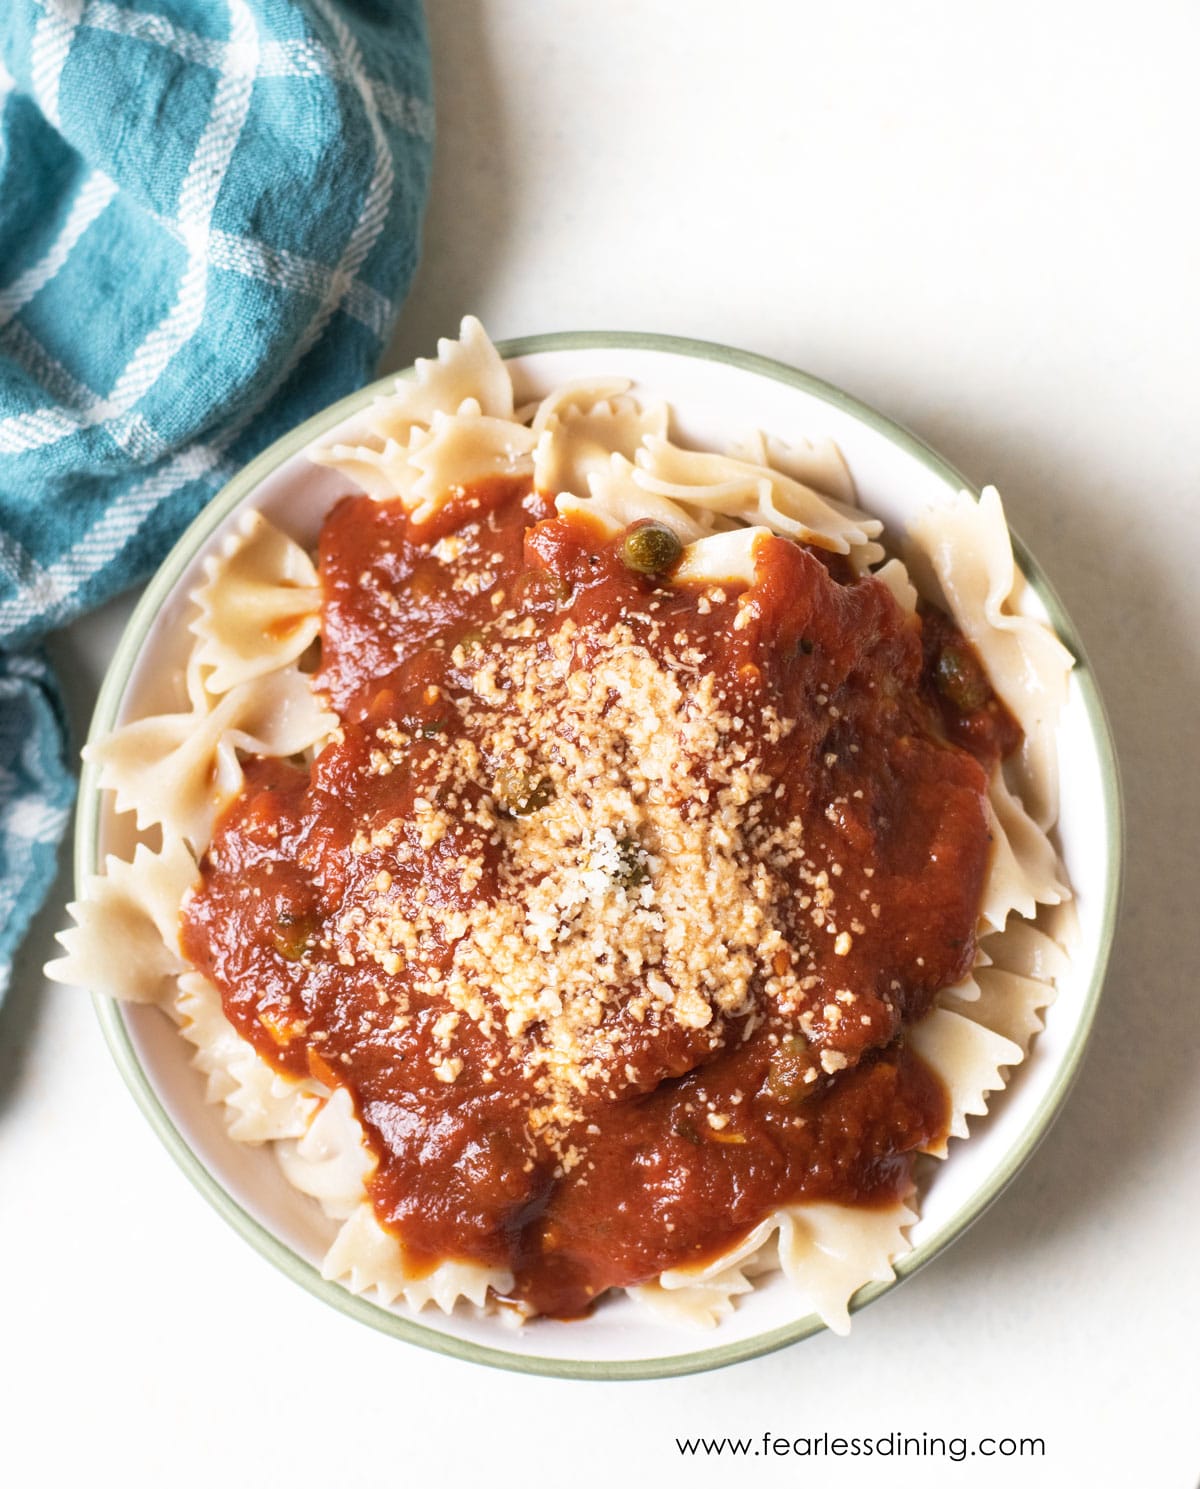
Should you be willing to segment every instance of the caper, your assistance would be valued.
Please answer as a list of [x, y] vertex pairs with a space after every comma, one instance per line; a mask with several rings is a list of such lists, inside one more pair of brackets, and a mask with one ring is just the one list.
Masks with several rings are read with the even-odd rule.
[[682, 544], [677, 534], [665, 524], [652, 519], [644, 519], [629, 527], [621, 544], [620, 557], [626, 567], [636, 572], [647, 575], [665, 574], [678, 562], [682, 554]]
[[503, 767], [497, 772], [493, 784], [493, 794], [498, 804], [511, 815], [522, 816], [530, 815], [548, 805], [555, 795], [553, 782], [547, 777], [512, 767]]
[[540, 568], [530, 568], [522, 572], [514, 582], [512, 590], [514, 602], [524, 610], [542, 606], [557, 606], [570, 596], [570, 587], [561, 576], [549, 570]]
[[314, 920], [308, 915], [297, 915], [285, 910], [278, 915], [272, 933], [272, 944], [279, 955], [291, 962], [299, 962], [312, 945], [315, 928]]
[[991, 692], [988, 681], [979, 663], [965, 645], [949, 642], [941, 650], [935, 668], [934, 679], [938, 692], [944, 697], [961, 713], [971, 713], [986, 706]]
[[810, 1094], [816, 1082], [812, 1073], [817, 1068], [813, 1052], [803, 1037], [792, 1035], [784, 1038], [771, 1056], [767, 1070], [766, 1083], [769, 1094], [778, 1103], [785, 1106], [795, 1106]]
[[649, 877], [649, 871], [644, 861], [642, 850], [635, 839], [628, 837], [621, 837], [616, 844], [617, 863], [612, 873], [613, 880], [620, 886], [627, 889], [636, 887], [646, 882]]

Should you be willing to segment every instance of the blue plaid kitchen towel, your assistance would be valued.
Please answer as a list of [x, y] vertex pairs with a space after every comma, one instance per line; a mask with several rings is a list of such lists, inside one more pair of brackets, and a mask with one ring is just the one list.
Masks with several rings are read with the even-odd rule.
[[10, 979], [13, 952], [51, 884], [74, 787], [62, 708], [39, 638], [151, 572], [182, 528], [242, 463], [280, 434], [367, 379], [413, 272], [431, 158], [432, 118], [429, 59], [420, 0], [0, 0], [0, 997]]

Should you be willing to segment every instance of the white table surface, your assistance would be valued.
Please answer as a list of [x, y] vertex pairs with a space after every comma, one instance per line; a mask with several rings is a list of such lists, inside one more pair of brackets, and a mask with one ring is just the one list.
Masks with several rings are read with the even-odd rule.
[[[911, 426], [978, 481], [993, 480], [1076, 620], [1099, 672], [1123, 760], [1129, 831], [1128, 880], [1115, 957], [1086, 1068], [1057, 1126], [1010, 1191], [948, 1254], [857, 1318], [850, 1340], [824, 1336], [717, 1374], [656, 1383], [599, 1385], [518, 1378], [427, 1354], [349, 1322], [278, 1275], [215, 1216], [173, 1165], [123, 1089], [86, 1000], [39, 977], [69, 889], [64, 875], [25, 949], [0, 1027], [0, 1482], [13, 1485], [516, 1484], [1112, 1485], [1194, 1489], [1200, 1470], [1197, 1382], [1200, 1103], [1195, 886], [1200, 609], [1196, 589], [1200, 488], [1200, 247], [1196, 179], [1200, 15], [1192, 3], [801, 3], [620, 0], [584, 7], [556, 0], [430, 0], [441, 129], [424, 261], [389, 355], [398, 367], [475, 311], [496, 337], [567, 328], [649, 329], [725, 341], [790, 361], [838, 383]], [[1043, 1460], [681, 1459], [678, 1436], [892, 1432], [1045, 1438]], [[55, 641], [81, 732], [129, 605], [119, 601]]]

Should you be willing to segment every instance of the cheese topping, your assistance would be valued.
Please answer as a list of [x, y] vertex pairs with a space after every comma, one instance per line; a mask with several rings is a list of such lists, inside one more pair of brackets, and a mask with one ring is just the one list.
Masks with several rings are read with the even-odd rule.
[[[538, 1094], [529, 1124], [552, 1144], [598, 1100], [628, 1089], [644, 1077], [621, 1054], [647, 1033], [675, 1025], [687, 1069], [726, 1040], [732, 1020], [746, 1028], [758, 993], [769, 1004], [795, 1011], [804, 1005], [809, 947], [790, 938], [778, 909], [792, 900], [795, 881], [811, 883], [811, 923], [823, 927], [834, 898], [827, 872], [805, 861], [801, 823], [767, 825], [760, 806], [777, 784], [764, 770], [755, 742], [775, 744], [794, 727], [768, 706], [759, 713], [753, 733], [729, 706], [715, 675], [663, 662], [662, 627], [650, 614], [619, 622], [601, 636], [583, 636], [570, 618], [548, 636], [509, 610], [470, 646], [453, 650], [463, 687], [452, 700], [462, 725], [430, 753], [415, 806], [416, 841], [394, 828], [359, 833], [352, 848], [360, 853], [386, 847], [401, 860], [441, 846], [462, 890], [491, 881], [467, 910], [442, 906], [434, 893], [412, 905], [383, 870], [372, 903], [344, 914], [340, 927], [352, 956], [371, 958], [389, 976], [405, 969], [408, 988], [464, 1014], [490, 1041], [492, 1069], [517, 1062]], [[391, 724], [378, 729], [370, 770], [383, 775], [403, 761], [411, 741]], [[454, 1080], [454, 1059], [446, 1056], [437, 1067], [440, 1080]], [[429, 946], [452, 949], [448, 964], [425, 953]]]

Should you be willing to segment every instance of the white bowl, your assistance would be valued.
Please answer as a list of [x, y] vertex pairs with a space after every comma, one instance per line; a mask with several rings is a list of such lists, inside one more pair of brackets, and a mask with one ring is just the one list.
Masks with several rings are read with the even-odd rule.
[[[539, 1320], [518, 1330], [503, 1320], [386, 1308], [320, 1278], [319, 1264], [333, 1232], [316, 1205], [286, 1183], [270, 1152], [229, 1139], [220, 1110], [204, 1103], [201, 1077], [189, 1065], [190, 1048], [159, 1009], [95, 999], [109, 1047], [143, 1111], [191, 1180], [242, 1235], [295, 1280], [342, 1311], [400, 1338], [462, 1358], [533, 1373], [598, 1378], [645, 1378], [701, 1370], [755, 1356], [803, 1338], [822, 1327], [816, 1316], [798, 1317], [793, 1293], [780, 1273], [762, 1279], [715, 1331], [698, 1333], [654, 1319], [625, 1297], [604, 1305], [589, 1319], [567, 1323]], [[1034, 562], [1018, 542], [1017, 559], [1030, 582], [1027, 607], [1048, 618], [1077, 659], [1059, 732], [1062, 790], [1058, 842], [1076, 898], [1080, 935], [1077, 949], [1031, 1052], [965, 1142], [953, 1142], [947, 1162], [926, 1168], [912, 1250], [897, 1264], [897, 1280], [913, 1273], [960, 1235], [1012, 1179], [1052, 1123], [1078, 1068], [1099, 995], [1116, 920], [1121, 862], [1121, 805], [1113, 746], [1096, 685], [1071, 623]], [[845, 455], [865, 509], [900, 535], [917, 509], [970, 483], [912, 435], [827, 384], [777, 363], [724, 347], [658, 336], [596, 333], [542, 336], [502, 345], [521, 403], [574, 376], [612, 374], [633, 377], [640, 391], [669, 401], [681, 441], [711, 447], [756, 427], [785, 439], [831, 436]], [[344, 476], [310, 465], [301, 450], [389, 386], [390, 379], [360, 391], [307, 422], [254, 460], [202, 512], [169, 555], [133, 613], [101, 691], [90, 735], [94, 740], [128, 719], [179, 707], [178, 677], [189, 646], [190, 593], [202, 580], [201, 565], [245, 508], [255, 507], [307, 546], [315, 541], [325, 510], [347, 488]], [[128, 852], [128, 818], [117, 818], [92, 766], [84, 766], [75, 853], [77, 881], [98, 870], [105, 852]], [[861, 1307], [895, 1283], [865, 1286], [852, 1306]]]

